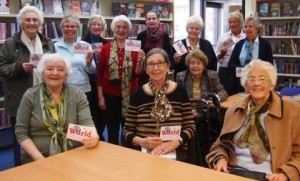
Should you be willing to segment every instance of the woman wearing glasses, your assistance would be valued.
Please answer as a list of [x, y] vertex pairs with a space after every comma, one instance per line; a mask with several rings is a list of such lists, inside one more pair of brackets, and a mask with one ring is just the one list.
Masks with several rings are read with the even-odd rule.
[[[146, 73], [150, 76], [150, 81], [141, 87], [132, 95], [128, 109], [123, 135], [126, 146], [159, 156], [166, 156], [166, 157], [182, 161], [187, 161], [189, 160], [187, 152], [187, 142], [194, 136], [195, 126], [188, 96], [186, 91], [183, 87], [172, 81], [167, 79], [167, 74], [170, 63], [166, 52], [159, 48], [154, 48], [147, 53], [145, 63]], [[172, 136], [168, 138], [165, 137], [166, 134]]]
[[143, 51], [135, 52], [137, 51], [129, 51], [125, 50], [125, 41], [127, 38], [132, 27], [130, 20], [125, 15], [121, 15], [114, 18], [111, 24], [111, 28], [114, 34], [114, 40], [111, 42], [103, 46], [100, 53], [97, 74], [97, 84], [99, 104], [100, 109], [104, 110], [103, 115], [103, 119], [105, 119], [107, 123], [108, 137], [108, 143], [119, 144], [119, 134], [120, 124], [123, 127], [128, 105], [130, 99], [130, 95], [136, 90], [137, 86], [138, 71], [139, 73], [142, 68], [141, 66], [144, 60], [145, 55]]
[[215, 142], [206, 158], [206, 160], [210, 167], [218, 171], [228, 172], [228, 168], [232, 166], [240, 166], [252, 171], [262, 172], [267, 174], [267, 180], [277, 181], [300, 180], [299, 169], [300, 171], [300, 152], [299, 148], [300, 142], [300, 105], [288, 99], [283, 98], [274, 92], [274, 87], [276, 86], [277, 76], [276, 68], [268, 62], [256, 59], [247, 64], [242, 72], [241, 80], [241, 84], [249, 94], [244, 100], [236, 103], [228, 109], [226, 113], [222, 130], [219, 139]]
[[261, 27], [259, 20], [251, 16], [246, 18], [243, 25], [243, 29], [246, 35], [246, 38], [238, 42], [235, 46], [232, 52], [228, 65], [229, 69], [230, 69], [232, 78], [229, 84], [228, 94], [231, 95], [235, 94], [239, 92], [243, 92], [244, 90], [240, 83], [239, 77], [236, 73], [236, 68], [243, 67], [248, 64], [251, 60], [256, 59], [260, 59], [269, 62], [273, 65], [273, 58], [272, 49], [269, 41], [259, 36], [260, 31]]
[[81, 40], [78, 36], [78, 31], [80, 23], [79, 19], [72, 15], [67, 15], [62, 18], [61, 25], [63, 34], [63, 38], [59, 41], [54, 44], [55, 46], [56, 52], [68, 59], [71, 63], [72, 67], [72, 72], [69, 76], [67, 80], [67, 84], [77, 87], [85, 93], [90, 104], [92, 98], [91, 93], [91, 86], [89, 80], [89, 74], [92, 74], [96, 72], [96, 66], [93, 60], [93, 55], [91, 46], [89, 46], [89, 53], [78, 53], [74, 52], [73, 44], [75, 43], [82, 44], [86, 44], [87, 42]]

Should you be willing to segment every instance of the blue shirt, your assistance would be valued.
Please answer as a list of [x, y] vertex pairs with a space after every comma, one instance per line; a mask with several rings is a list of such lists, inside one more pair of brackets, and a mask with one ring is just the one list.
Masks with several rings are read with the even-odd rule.
[[[72, 71], [70, 75], [67, 80], [67, 83], [75, 86], [85, 92], [90, 92], [91, 88], [88, 74], [94, 74], [96, 71], [96, 67], [95, 62], [93, 59], [91, 66], [89, 67], [86, 66], [86, 59], [87, 55], [85, 54], [74, 54], [73, 51], [73, 45], [64, 42], [64, 38], [54, 44], [56, 52], [62, 55], [70, 61], [72, 66]], [[87, 42], [77, 39], [77, 43], [87, 43]]]

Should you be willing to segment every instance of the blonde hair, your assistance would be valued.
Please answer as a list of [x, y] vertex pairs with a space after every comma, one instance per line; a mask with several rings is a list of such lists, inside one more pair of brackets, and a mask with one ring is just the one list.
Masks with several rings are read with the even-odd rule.
[[190, 61], [193, 58], [197, 58], [202, 62], [205, 67], [206, 67], [208, 63], [208, 59], [204, 52], [198, 49], [194, 49], [186, 56], [185, 60], [186, 66], [189, 67]]

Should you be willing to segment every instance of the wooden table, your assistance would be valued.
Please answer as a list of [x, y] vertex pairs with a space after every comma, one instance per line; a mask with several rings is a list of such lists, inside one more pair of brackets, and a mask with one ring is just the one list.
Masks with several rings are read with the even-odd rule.
[[215, 181], [219, 180], [226, 181], [246, 181], [251, 179], [244, 178], [192, 165], [151, 155], [106, 143], [102, 141], [97, 148], [88, 150], [82, 147], [38, 161], [0, 172], [0, 180], [11, 181], [32, 181], [36, 180], [41, 181], [107, 181], [118, 181], [122, 180], [135, 181], [193, 181], [193, 180], [197, 181], [201, 180], [206, 181]]
[[244, 93], [239, 93], [228, 97], [226, 100], [227, 101], [221, 102], [221, 108], [225, 108], [226, 109], [228, 108], [236, 102], [241, 100], [245, 98], [248, 94]]

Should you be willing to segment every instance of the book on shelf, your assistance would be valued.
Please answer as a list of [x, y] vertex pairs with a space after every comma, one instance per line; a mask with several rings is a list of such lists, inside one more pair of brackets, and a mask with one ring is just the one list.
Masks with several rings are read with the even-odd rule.
[[0, 0], [0, 14], [9, 14], [9, 0]]
[[112, 2], [112, 12], [113, 16], [123, 15], [128, 16], [128, 5], [129, 4], [125, 3]]
[[85, 15], [90, 15], [91, 13], [91, 5], [87, 0], [83, 0], [81, 3], [82, 9], [82, 14]]
[[271, 3], [270, 12], [270, 16], [273, 17], [279, 17], [280, 15], [280, 3]]
[[102, 7], [101, 0], [93, 0], [91, 8], [91, 14], [97, 14], [102, 15], [102, 10], [101, 12], [102, 8], [101, 10]]
[[63, 12], [62, 1], [60, 0], [53, 0], [54, 14], [63, 14]]
[[31, 5], [34, 6], [35, 5], [34, 0], [20, 0], [20, 9], [25, 6], [27, 5]]
[[43, 0], [35, 0], [35, 5], [39, 10], [43, 12], [44, 10], [43, 4]]
[[144, 17], [144, 13], [146, 13], [148, 12], [144, 10], [147, 10], [145, 8], [146, 4], [145, 6], [144, 3], [136, 3], [135, 6], [135, 16], [136, 18], [140, 18]]
[[163, 5], [162, 6], [162, 11], [160, 15], [160, 18], [166, 19], [170, 19], [171, 17], [171, 12], [170, 14], [171, 10], [171, 5], [169, 4], [165, 4]]
[[258, 7], [258, 9], [259, 17], [268, 17], [269, 15], [269, 3], [260, 3]]
[[281, 16], [285, 17], [292, 16], [293, 16], [293, 7], [292, 2], [283, 2], [281, 3], [282, 9]]
[[54, 14], [54, 7], [53, 0], [43, 0], [44, 13], [47, 14]]
[[82, 14], [81, 7], [81, 1], [79, 0], [71, 0], [71, 4], [72, 10], [73, 13], [78, 16]]
[[135, 18], [135, 4], [133, 3], [128, 3], [128, 18]]

